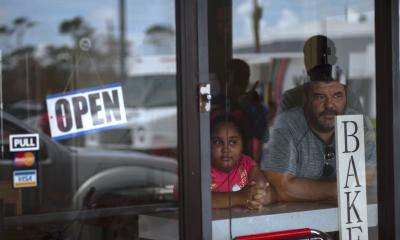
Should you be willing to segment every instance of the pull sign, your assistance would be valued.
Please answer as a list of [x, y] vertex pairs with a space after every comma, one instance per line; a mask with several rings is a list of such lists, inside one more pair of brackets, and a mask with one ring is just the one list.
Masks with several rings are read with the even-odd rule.
[[209, 83], [201, 83], [199, 87], [199, 102], [200, 112], [209, 112], [211, 109], [211, 88]]
[[344, 115], [336, 117], [335, 133], [336, 137], [337, 174], [338, 204], [339, 208], [340, 240], [368, 240], [368, 234], [367, 208], [366, 191], [365, 151], [364, 142], [364, 136], [363, 115]]
[[10, 152], [30, 151], [39, 150], [39, 134], [15, 134], [9, 136], [10, 148]]

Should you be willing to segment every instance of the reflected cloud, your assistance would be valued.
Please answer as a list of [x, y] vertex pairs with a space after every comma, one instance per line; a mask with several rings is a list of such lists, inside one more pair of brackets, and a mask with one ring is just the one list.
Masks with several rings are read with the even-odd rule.
[[92, 13], [89, 16], [89, 17], [93, 22], [97, 22], [101, 24], [104, 28], [105, 29], [100, 29], [100, 31], [106, 31], [107, 23], [107, 22], [111, 22], [115, 25], [116, 24], [115, 22], [118, 18], [117, 12], [115, 8], [116, 7], [109, 6], [105, 6], [103, 7], [94, 9]]
[[285, 28], [299, 24], [300, 19], [294, 12], [289, 9], [286, 8], [282, 10], [281, 15], [276, 25], [277, 25], [277, 28]]

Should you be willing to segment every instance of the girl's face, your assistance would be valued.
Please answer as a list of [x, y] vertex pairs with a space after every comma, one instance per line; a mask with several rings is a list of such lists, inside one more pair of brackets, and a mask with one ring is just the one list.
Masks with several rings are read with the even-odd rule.
[[232, 170], [238, 163], [240, 159], [242, 152], [243, 145], [242, 142], [242, 138], [238, 130], [234, 124], [229, 122], [227, 123], [222, 123], [216, 128], [212, 134], [211, 139], [211, 160], [212, 166], [216, 168], [221, 171], [228, 172]]

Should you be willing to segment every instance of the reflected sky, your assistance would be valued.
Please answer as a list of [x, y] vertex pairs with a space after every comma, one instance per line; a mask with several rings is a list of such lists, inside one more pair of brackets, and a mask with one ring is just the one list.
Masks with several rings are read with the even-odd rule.
[[[80, 15], [92, 27], [96, 29], [96, 33], [106, 34], [111, 32], [117, 36], [119, 32], [118, 14], [118, 6], [119, 0], [105, 0], [87, 1], [71, 0], [67, 1], [61, 0], [15, 0], [0, 2], [0, 25], [10, 25], [16, 17], [24, 16], [35, 22], [35, 26], [27, 30], [23, 39], [25, 45], [31, 44], [39, 47], [51, 44], [60, 45], [64, 44], [73, 45], [70, 36], [59, 34], [58, 29], [60, 22]], [[266, 31], [270, 29], [280, 29], [308, 22], [317, 21], [323, 19], [333, 19], [351, 21], [357, 21], [361, 13], [367, 16], [367, 21], [373, 21], [373, 13], [374, 4], [372, 0], [338, 0], [334, 1], [326, 0], [299, 0], [293, 1], [271, 0], [259, 0], [260, 5], [265, 9], [261, 22], [261, 30]], [[172, 26], [175, 30], [175, 23], [174, 0], [153, 0], [149, 1], [137, 0], [130, 0], [126, 2], [127, 24], [127, 38], [133, 45], [133, 50], [136, 55], [158, 54], [145, 41], [145, 32], [148, 27], [157, 24]], [[234, 39], [242, 39], [251, 38], [251, 24], [252, 0], [233, 0], [233, 9]], [[11, 38], [7, 39], [0, 35], [0, 43], [3, 48], [12, 48], [16, 41]]]
[[[374, 21], [373, 13], [374, 7], [374, 1], [370, 0], [303, 0], [290, 1], [276, 0], [257, 0], [263, 9], [263, 14], [260, 23], [260, 33], [274, 34], [274, 32], [283, 31], [288, 28], [295, 29], [297, 26], [312, 22], [330, 20], [328, 21], [346, 22], [350, 24], [358, 22], [361, 16], [365, 17], [364, 20], [369, 23]], [[233, 36], [234, 40], [247, 40], [252, 37], [252, 22], [253, 0], [233, 0]]]
[[[71, 19], [77, 16], [81, 16], [91, 27], [95, 28], [97, 34], [106, 34], [111, 32], [118, 36], [119, 32], [119, 23], [118, 0], [111, 1], [107, 0], [86, 1], [72, 0], [67, 1], [61, 0], [16, 0], [14, 1], [3, 1], [0, 4], [0, 25], [10, 25], [15, 18], [23, 16], [36, 23], [35, 26], [26, 31], [23, 41], [25, 45], [31, 44], [39, 47], [50, 44], [57, 45], [67, 44], [72, 46], [72, 41], [69, 36], [59, 34], [58, 27], [62, 21]], [[175, 29], [174, 0], [154, 0], [150, 1], [134, 0], [130, 0], [126, 2], [127, 39], [132, 42], [137, 54], [145, 54], [150, 51], [147, 47], [144, 41], [146, 28], [156, 24], [161, 24], [170, 26]], [[15, 41], [8, 39], [7, 45], [12, 47]], [[0, 39], [4, 45], [5, 38], [0, 36]]]

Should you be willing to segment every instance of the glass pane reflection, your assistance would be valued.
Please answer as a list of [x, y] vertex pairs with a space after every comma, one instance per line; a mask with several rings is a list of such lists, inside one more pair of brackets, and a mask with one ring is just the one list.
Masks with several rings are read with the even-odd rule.
[[[347, 106], [358, 110], [366, 119], [364, 124], [368, 130], [365, 134], [366, 149], [367, 173], [367, 196], [370, 209], [368, 213], [370, 226], [369, 231], [369, 239], [377, 239], [377, 200], [375, 168], [376, 164], [375, 149], [375, 127], [376, 111], [375, 106], [374, 1], [341, 1], [333, 3], [329, 1], [276, 1], [272, 0], [236, 1], [215, 4], [216, 9], [225, 7], [228, 11], [216, 10], [218, 17], [209, 16], [212, 20], [217, 20], [219, 24], [210, 27], [210, 72], [215, 96], [224, 96], [223, 105], [214, 100], [213, 111], [224, 111], [235, 116], [234, 88], [240, 88], [239, 84], [233, 85], [236, 72], [230, 68], [231, 59], [240, 59], [246, 62], [250, 69], [250, 76], [244, 96], [257, 96], [257, 100], [266, 108], [266, 125], [268, 129], [263, 136], [261, 143], [262, 147], [261, 154], [253, 140], [247, 141], [252, 147], [244, 153], [260, 163], [262, 169], [272, 172], [273, 167], [278, 172], [278, 166], [301, 166], [296, 169], [291, 169], [290, 173], [294, 175], [300, 172], [306, 172], [305, 180], [318, 179], [323, 175], [324, 157], [324, 148], [313, 157], [321, 156], [322, 161], [315, 166], [303, 165], [300, 156], [307, 152], [307, 148], [301, 148], [310, 143], [305, 133], [301, 138], [306, 140], [292, 148], [290, 138], [294, 133], [285, 134], [283, 127], [287, 121], [280, 116], [291, 107], [297, 107], [302, 111], [302, 107], [305, 102], [303, 95], [306, 83], [310, 81], [310, 74], [305, 66], [303, 47], [307, 39], [315, 35], [325, 35], [335, 43], [337, 61], [332, 66], [331, 77], [346, 86], [345, 90]], [[315, 195], [307, 199], [282, 198], [279, 192], [281, 185], [273, 184], [273, 174], [267, 174], [267, 178], [278, 193], [278, 201], [267, 205], [260, 211], [249, 210], [249, 197], [241, 205], [233, 204], [237, 193], [232, 188], [228, 202], [231, 207], [213, 209], [214, 220], [229, 219], [231, 224], [218, 225], [227, 231], [213, 232], [214, 238], [229, 238], [230, 233], [234, 236], [306, 227], [314, 228], [331, 233], [336, 238], [340, 237], [337, 232], [337, 204], [336, 197], [315, 202], [319, 198]], [[285, 215], [294, 217], [277, 223], [275, 216], [282, 216], [286, 213], [315, 210], [316, 218], [312, 221], [310, 216], [296, 218], [299, 214]], [[249, 129], [248, 134], [257, 126], [252, 122], [256, 117], [242, 110], [245, 119], [250, 118], [243, 125]], [[332, 180], [331, 189], [325, 188], [326, 192], [331, 192], [335, 195], [335, 175], [332, 171], [323, 181]], [[272, 156], [275, 158], [275, 166], [265, 164], [265, 159]], [[276, 149], [269, 149], [273, 146], [287, 149], [287, 151], [277, 153]], [[284, 139], [280, 143], [273, 145], [277, 135]], [[286, 161], [277, 158], [284, 156], [293, 157]], [[330, 160], [329, 166], [335, 169], [335, 161]], [[299, 124], [300, 118], [292, 119], [294, 123]], [[220, 37], [224, 29], [229, 33]], [[297, 193], [303, 188], [297, 187]], [[252, 140], [258, 135], [253, 134]], [[306, 132], [307, 123], [303, 130]]]
[[[6, 225], [5, 236], [11, 236], [15, 239], [23, 239], [30, 233], [31, 239], [54, 238], [109, 239], [115, 237], [123, 239], [136, 239], [140, 237], [139, 215], [173, 210], [178, 211], [174, 190], [177, 179], [176, 150], [177, 146], [175, 36], [175, 1], [156, 0], [147, 2], [137, 1], [100, 1], [92, 2], [72, 1], [55, 3], [47, 1], [36, 2], [24, 1], [19, 4], [8, 2], [1, 3], [0, 28], [0, 45], [2, 61], [2, 103], [5, 109], [2, 113], [1, 144], [3, 148], [0, 169], [0, 190]], [[9, 135], [39, 133], [40, 150], [32, 150], [36, 164], [15, 166], [16, 153], [10, 151]], [[13, 188], [14, 173], [23, 170], [37, 170], [37, 187]], [[67, 105], [62, 105], [55, 118], [49, 114], [48, 95], [69, 101]], [[54, 134], [49, 127], [52, 123], [59, 127], [71, 124], [71, 129], [80, 130], [75, 134], [64, 129], [65, 137], [61, 140], [54, 140]], [[119, 100], [114, 95], [101, 92], [102, 87], [120, 83], [123, 98]], [[121, 127], [112, 124], [118, 117], [116, 112], [118, 104], [123, 104], [127, 120]], [[102, 121], [107, 119], [109, 125], [95, 128]], [[26, 157], [19, 161], [27, 163]], [[92, 130], [85, 126], [93, 126]]]

